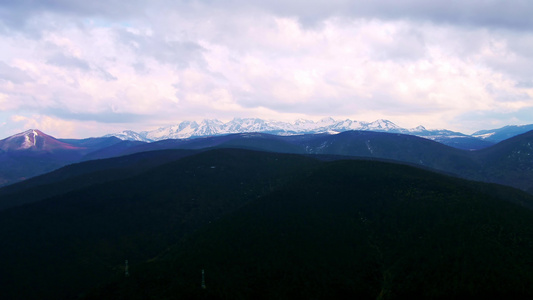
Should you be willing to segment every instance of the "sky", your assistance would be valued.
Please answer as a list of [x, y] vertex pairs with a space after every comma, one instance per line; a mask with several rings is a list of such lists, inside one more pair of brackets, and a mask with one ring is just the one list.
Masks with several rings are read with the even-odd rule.
[[387, 119], [402, 127], [444, 128], [470, 134], [478, 130], [533, 123], [533, 0], [374, 0], [370, 1], [330, 0], [274, 0], [268, 1], [246, 0], [94, 0], [0, 0], [0, 139], [34, 127], [56, 137], [83, 138], [127, 130], [151, 130], [189, 120], [217, 119], [223, 121], [248, 117], [286, 121], [301, 119], [317, 120], [326, 117], [370, 122], [379, 119]]

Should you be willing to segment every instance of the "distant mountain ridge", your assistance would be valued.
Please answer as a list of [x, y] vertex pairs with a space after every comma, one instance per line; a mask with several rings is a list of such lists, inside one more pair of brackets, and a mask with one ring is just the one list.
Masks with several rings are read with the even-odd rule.
[[237, 118], [225, 123], [215, 119], [211, 120], [207, 119], [198, 123], [194, 121], [184, 121], [175, 125], [163, 127], [152, 131], [137, 132], [129, 130], [111, 134], [105, 136], [114, 136], [124, 140], [151, 142], [169, 139], [184, 139], [220, 135], [255, 132], [286, 136], [291, 135], [326, 133], [334, 134], [354, 130], [409, 134], [433, 140], [453, 147], [470, 150], [483, 148], [494, 144], [489, 140], [485, 140], [445, 129], [429, 130], [422, 126], [410, 129], [402, 128], [388, 120], [380, 119], [373, 122], [368, 122], [352, 120], [336, 120], [329, 117], [316, 121], [301, 119], [292, 122], [275, 121], [256, 118]]
[[488, 141], [495, 142], [499, 142], [510, 138], [523, 133], [533, 130], [533, 123], [528, 125], [510, 125], [506, 126], [496, 129], [488, 130], [484, 130], [478, 131], [472, 134], [473, 137], [479, 138]]
[[[90, 160], [108, 158], [148, 151], [171, 149], [186, 149], [195, 150], [215, 148], [239, 148], [273, 152], [312, 155], [329, 155], [376, 158], [403, 162], [446, 172], [460, 177], [509, 185], [533, 193], [533, 186], [529, 179], [533, 173], [530, 160], [533, 156], [531, 147], [533, 131], [519, 135], [493, 146], [493, 143], [447, 130], [426, 130], [422, 125], [404, 134], [398, 132], [405, 130], [388, 121], [382, 120], [377, 121], [371, 126], [367, 124], [367, 128], [375, 128], [379, 130], [349, 130], [341, 132], [331, 130], [324, 133], [300, 134], [259, 133], [259, 128], [268, 129], [267, 123], [259, 119], [242, 119], [238, 123], [236, 118], [233, 123], [224, 124], [231, 130], [244, 130], [254, 124], [256, 132], [225, 134], [220, 129], [221, 121], [204, 121], [202, 130], [197, 131], [208, 136], [184, 139], [168, 139], [151, 142], [124, 140], [114, 137], [89, 138], [80, 140], [68, 139], [56, 139], [36, 130], [31, 129], [0, 141], [0, 186], [7, 185], [49, 172], [68, 164]], [[329, 118], [318, 122], [299, 120], [293, 126], [310, 130], [354, 127], [354, 122], [336, 123], [333, 119]], [[197, 123], [190, 122], [179, 124], [177, 128], [186, 129]], [[481, 147], [487, 142], [489, 146]]]

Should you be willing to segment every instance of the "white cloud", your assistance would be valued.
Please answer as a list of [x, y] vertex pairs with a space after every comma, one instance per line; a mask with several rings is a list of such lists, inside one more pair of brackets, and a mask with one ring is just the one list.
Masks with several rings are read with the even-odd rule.
[[23, 131], [31, 128], [35, 129], [39, 129], [59, 137], [65, 137], [72, 136], [75, 129], [75, 125], [70, 122], [59, 119], [53, 118], [47, 116], [35, 115], [28, 116], [18, 115], [13, 115], [11, 118], [11, 122], [15, 123], [18, 130]]
[[[391, 1], [356, 2], [351, 1], [307, 2], [180, 1], [132, 2], [112, 1], [91, 3], [74, 1], [54, 3], [50, 0], [31, 7], [26, 0], [13, 5], [0, 4], [0, 16], [13, 13], [2, 22], [4, 29], [0, 34], [0, 111], [39, 120], [36, 125], [68, 123], [71, 128], [93, 121], [94, 131], [103, 134], [121, 126], [126, 129], [160, 126], [186, 119], [249, 117], [306, 117], [314, 119], [329, 116], [371, 121], [378, 118], [388, 118], [402, 126], [411, 127], [422, 124], [428, 127], [445, 127], [457, 130], [469, 130], [490, 127], [500, 115], [491, 112], [503, 111], [521, 121], [533, 123], [523, 112], [533, 106], [533, 67], [531, 17], [525, 17], [532, 7], [524, 1], [511, 3], [492, 1], [492, 5], [481, 6], [479, 1], [458, 2], [453, 5], [448, 2]], [[464, 116], [477, 112], [487, 118], [467, 125]], [[74, 128], [72, 134], [82, 131]]]

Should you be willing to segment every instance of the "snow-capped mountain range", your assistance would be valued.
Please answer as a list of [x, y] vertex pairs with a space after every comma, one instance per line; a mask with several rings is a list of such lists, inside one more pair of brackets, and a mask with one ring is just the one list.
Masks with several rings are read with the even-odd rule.
[[398, 126], [390, 121], [381, 119], [373, 122], [365, 122], [352, 120], [348, 119], [339, 121], [332, 118], [326, 118], [316, 121], [301, 119], [291, 122], [274, 121], [255, 118], [236, 118], [226, 123], [216, 120], [204, 120], [199, 123], [192, 121], [184, 121], [175, 125], [164, 127], [151, 131], [136, 132], [128, 130], [108, 135], [117, 137], [124, 140], [129, 140], [149, 142], [170, 139], [181, 139], [249, 132], [256, 132], [273, 134], [278, 135], [291, 135], [306, 134], [329, 133], [333, 134], [353, 130], [376, 131], [384, 132], [409, 134], [432, 139], [437, 139], [441, 137], [470, 137], [464, 134], [447, 130], [428, 130], [422, 126], [411, 129], [405, 129]]

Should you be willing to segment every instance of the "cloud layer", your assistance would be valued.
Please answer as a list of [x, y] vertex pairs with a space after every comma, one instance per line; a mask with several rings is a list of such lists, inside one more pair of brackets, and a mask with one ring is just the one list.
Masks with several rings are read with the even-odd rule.
[[78, 137], [103, 134], [124, 129], [145, 130], [182, 121], [209, 118], [258, 117], [288, 120], [329, 116], [367, 121], [385, 117], [405, 128], [422, 124], [430, 128], [441, 127], [466, 132], [512, 124], [533, 123], [533, 17], [533, 4], [528, 1], [253, 1], [52, 1], [26, 1], [0, 2], [0, 121], [0, 138], [31, 127], [37, 127], [53, 135]]

